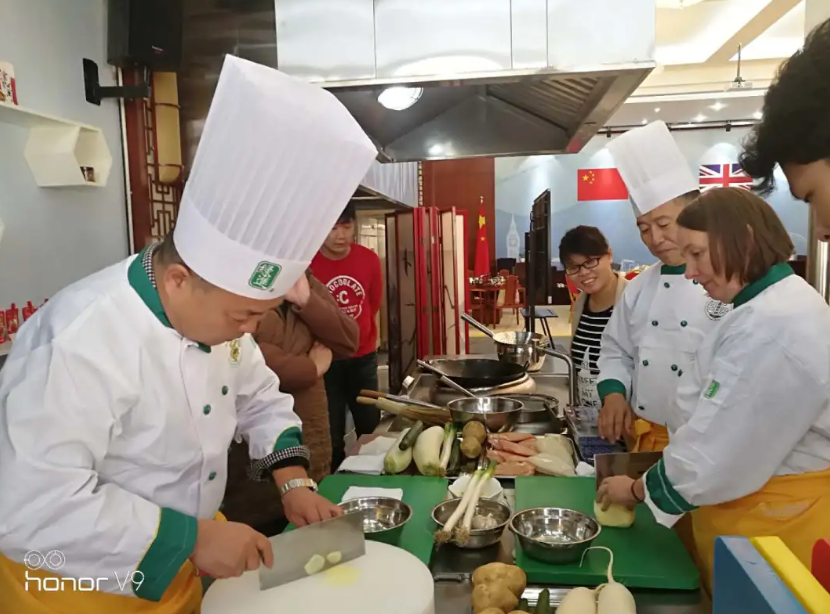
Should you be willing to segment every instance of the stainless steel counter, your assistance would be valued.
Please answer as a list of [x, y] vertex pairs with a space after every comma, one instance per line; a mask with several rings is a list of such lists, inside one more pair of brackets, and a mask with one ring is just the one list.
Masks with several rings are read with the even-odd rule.
[[[431, 567], [435, 583], [436, 614], [470, 614], [472, 587], [469, 581], [473, 571], [479, 566], [495, 561], [515, 563], [512, 534], [506, 531], [500, 543], [486, 550], [466, 551], [450, 546], [441, 547], [433, 556]], [[634, 590], [638, 614], [710, 614], [712, 610], [709, 600], [702, 591], [660, 591]], [[568, 396], [568, 384], [565, 365], [548, 357], [539, 373], [533, 374], [537, 393], [556, 397], [563, 408]], [[552, 605], [557, 605], [567, 591], [568, 587], [534, 585], [528, 587], [526, 594], [532, 604], [538, 592], [544, 588], [550, 588]], [[434, 380], [431, 376], [416, 379], [415, 383], [408, 391], [409, 397], [428, 401], [428, 388]], [[405, 426], [400, 421], [385, 417], [378, 428], [378, 432], [393, 432]], [[507, 481], [504, 485], [506, 502], [513, 508], [515, 501], [512, 484]], [[443, 358], [457, 358], [452, 355]], [[477, 358], [496, 356], [477, 356]]]

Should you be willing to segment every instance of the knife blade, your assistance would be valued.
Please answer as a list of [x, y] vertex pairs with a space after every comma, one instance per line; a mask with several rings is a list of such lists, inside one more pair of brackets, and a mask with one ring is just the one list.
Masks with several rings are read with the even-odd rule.
[[625, 475], [634, 479], [640, 478], [650, 468], [662, 458], [662, 452], [636, 452], [634, 453], [618, 453], [596, 454], [594, 458], [596, 473], [596, 485], [598, 489], [603, 480], [609, 477]]
[[[313, 556], [318, 555], [325, 559], [330, 553], [340, 552], [340, 560], [335, 564], [342, 564], [364, 555], [366, 551], [363, 527], [363, 516], [361, 512], [356, 512], [294, 530], [269, 538], [273, 553], [274, 566], [270, 569], [260, 564], [259, 572], [260, 590], [267, 590], [308, 576], [305, 567]], [[336, 565], [326, 560], [324, 570]]]

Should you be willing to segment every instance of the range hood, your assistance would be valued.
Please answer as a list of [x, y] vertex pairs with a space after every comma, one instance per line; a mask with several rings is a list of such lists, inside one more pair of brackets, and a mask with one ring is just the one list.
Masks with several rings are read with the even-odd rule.
[[[340, 99], [378, 146], [382, 160], [397, 162], [489, 156], [573, 153], [580, 151], [654, 68], [655, 18], [654, 0], [336, 0], [276, 0], [277, 59], [279, 70], [329, 89]], [[379, 93], [393, 86], [421, 89], [420, 99], [404, 110], [390, 110], [378, 102]]]

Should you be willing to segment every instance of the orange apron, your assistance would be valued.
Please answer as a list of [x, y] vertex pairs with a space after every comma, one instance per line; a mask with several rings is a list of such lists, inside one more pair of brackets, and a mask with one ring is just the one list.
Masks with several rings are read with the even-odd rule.
[[704, 506], [692, 512], [692, 518], [698, 567], [706, 590], [711, 593], [711, 586], [715, 537], [728, 536], [758, 537], [771, 536], [779, 537], [804, 565], [810, 568], [813, 545], [820, 539], [830, 535], [830, 470], [794, 475], [774, 477], [759, 491], [737, 500], [713, 506]]
[[[25, 565], [13, 561], [0, 554], [0, 611], [16, 614], [199, 614], [202, 597], [202, 584], [191, 561], [185, 562], [159, 602], [153, 602], [133, 597], [95, 591], [90, 592], [73, 590], [65, 584], [61, 584], [61, 590], [54, 591], [38, 590], [45, 578], [60, 578], [43, 570], [29, 571]], [[221, 514], [216, 514], [216, 520], [225, 521]], [[27, 590], [26, 581], [27, 573], [30, 580]], [[35, 578], [41, 578], [40, 585]]]
[[634, 421], [634, 437], [637, 441], [630, 449], [631, 452], [660, 452], [669, 444], [669, 435], [666, 427], [639, 418]]

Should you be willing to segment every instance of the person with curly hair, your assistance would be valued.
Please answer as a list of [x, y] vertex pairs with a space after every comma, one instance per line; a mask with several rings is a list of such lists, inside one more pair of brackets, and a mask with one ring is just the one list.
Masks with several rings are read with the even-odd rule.
[[755, 126], [744, 144], [745, 151], [740, 156], [740, 164], [748, 175], [759, 181], [754, 188], [762, 195], [769, 194], [775, 187], [774, 169], [778, 164], [784, 172], [794, 197], [809, 204], [816, 215], [819, 238], [825, 241], [830, 240], [830, 19], [815, 28], [808, 36], [803, 47], [784, 63], [765, 95], [762, 120]]

